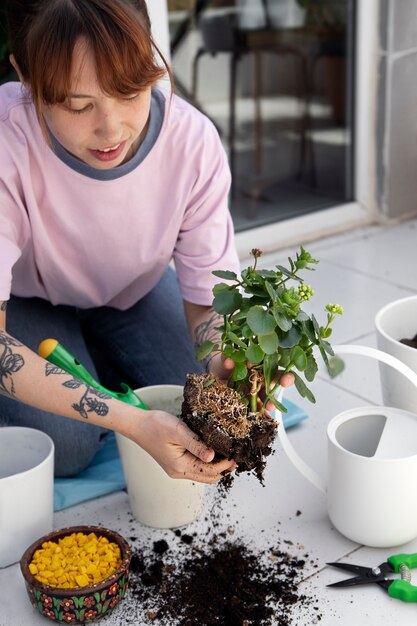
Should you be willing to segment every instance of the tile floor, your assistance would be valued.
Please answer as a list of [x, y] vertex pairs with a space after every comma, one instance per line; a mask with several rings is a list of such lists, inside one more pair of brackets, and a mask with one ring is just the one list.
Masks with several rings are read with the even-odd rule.
[[[354, 589], [329, 589], [325, 585], [345, 577], [335, 570], [325, 566], [327, 562], [339, 559], [365, 565], [377, 565], [391, 555], [400, 552], [417, 552], [417, 539], [404, 546], [392, 549], [371, 549], [356, 544], [340, 535], [332, 526], [326, 515], [326, 497], [309, 484], [291, 464], [277, 443], [277, 449], [268, 464], [264, 489], [251, 477], [239, 476], [221, 512], [221, 524], [236, 526], [236, 535], [257, 546], [293, 542], [285, 548], [295, 554], [310, 554], [301, 591], [314, 599], [321, 613], [321, 626], [350, 626], [354, 623], [376, 626], [386, 623], [415, 624], [415, 606], [391, 598], [379, 587], [371, 586]], [[417, 293], [417, 219], [396, 225], [371, 226], [309, 244], [306, 248], [321, 260], [310, 281], [319, 295], [312, 307], [318, 317], [325, 302], [338, 302], [344, 306], [345, 314], [335, 325], [333, 343], [353, 343], [375, 346], [374, 317], [378, 310], [390, 301]], [[301, 455], [324, 478], [326, 474], [326, 448], [325, 427], [330, 418], [345, 409], [382, 402], [377, 365], [356, 357], [346, 357], [346, 371], [333, 382], [322, 369], [313, 384], [317, 403], [312, 405], [299, 399], [294, 389], [289, 392], [288, 396], [309, 411], [309, 419], [289, 431], [291, 441]], [[55, 527], [86, 523], [106, 525], [129, 537], [134, 534], [137, 538], [132, 547], [139, 549], [162, 537], [173, 538], [172, 531], [163, 531], [142, 527], [132, 519], [126, 493], [120, 492], [63, 511], [55, 515]], [[40, 626], [48, 623], [29, 605], [19, 569], [17, 565], [0, 570], [0, 626]], [[292, 623], [305, 626], [317, 623], [316, 613], [295, 605]], [[127, 623], [122, 605], [101, 622], [107, 626], [123, 626]], [[204, 516], [186, 530], [205, 536], [210, 523]], [[285, 262], [287, 251], [262, 257], [262, 266]], [[208, 511], [216, 493], [209, 489], [206, 506]], [[145, 626], [147, 622], [138, 617], [134, 626]]]

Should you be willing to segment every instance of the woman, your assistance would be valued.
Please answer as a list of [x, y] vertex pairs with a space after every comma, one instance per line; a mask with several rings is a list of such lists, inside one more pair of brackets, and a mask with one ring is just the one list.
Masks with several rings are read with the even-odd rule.
[[[39, 427], [53, 438], [56, 448], [56, 475], [74, 475], [85, 467], [104, 443], [108, 428], [120, 432], [147, 450], [170, 476], [212, 483], [236, 466], [231, 459], [213, 463], [214, 451], [203, 444], [179, 419], [162, 411], [142, 411], [108, 396], [99, 415], [92, 400], [88, 405], [87, 419], [80, 414], [80, 399], [88, 390], [85, 385], [74, 389], [63, 372], [52, 374], [35, 349], [45, 337], [55, 337], [79, 359], [93, 375], [98, 375], [90, 353], [101, 366], [101, 380], [109, 387], [114, 378], [102, 374], [112, 374], [136, 387], [162, 383], [184, 384], [186, 373], [202, 367], [194, 359], [194, 346], [212, 334], [218, 321], [210, 308], [214, 268], [239, 269], [227, 199], [230, 177], [225, 154], [212, 123], [188, 104], [155, 86], [169, 69], [160, 54], [163, 67], [158, 63], [145, 2], [138, 0], [8, 0], [7, 7], [13, 64], [22, 83], [9, 83], [0, 87], [0, 360], [0, 419], [3, 424]], [[209, 365], [211, 371], [221, 374], [225, 366], [217, 356]], [[174, 260], [176, 275], [168, 266]]]

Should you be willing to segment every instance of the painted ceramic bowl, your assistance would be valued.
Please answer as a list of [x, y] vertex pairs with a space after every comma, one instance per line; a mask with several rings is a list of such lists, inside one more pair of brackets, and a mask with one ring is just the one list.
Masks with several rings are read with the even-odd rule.
[[[114, 609], [124, 597], [127, 590], [131, 550], [125, 539], [117, 533], [105, 528], [93, 526], [75, 526], [61, 529], [48, 534], [35, 541], [25, 552], [20, 562], [21, 569], [31, 604], [44, 616], [58, 622], [69, 624], [82, 624], [96, 621]], [[103, 536], [107, 538], [109, 542], [114, 542], [119, 546], [121, 554], [121, 563], [118, 569], [105, 579], [89, 586], [63, 588], [46, 585], [35, 578], [29, 570], [29, 565], [32, 561], [34, 553], [47, 541], [56, 542], [64, 537], [73, 533], [94, 534], [98, 537]]]

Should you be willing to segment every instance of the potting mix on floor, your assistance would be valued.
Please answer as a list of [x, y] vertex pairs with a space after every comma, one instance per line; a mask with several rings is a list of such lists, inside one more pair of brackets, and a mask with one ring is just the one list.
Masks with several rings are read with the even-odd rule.
[[309, 617], [309, 624], [319, 624], [322, 616], [315, 597], [299, 593], [297, 589], [303, 578], [304, 568], [310, 557], [301, 546], [293, 546], [291, 541], [279, 541], [278, 532], [273, 531], [270, 546], [260, 551], [236, 536], [238, 529], [221, 520], [221, 501], [226, 495], [220, 491], [217, 502], [204, 522], [209, 522], [210, 530], [202, 536], [195, 532], [191, 535], [184, 530], [174, 530], [172, 534], [154, 542], [151, 546], [135, 548], [137, 537], [129, 537], [133, 550], [130, 579], [130, 589], [123, 607], [123, 623], [127, 625], [154, 624], [161, 626], [288, 626], [296, 623], [302, 614]]

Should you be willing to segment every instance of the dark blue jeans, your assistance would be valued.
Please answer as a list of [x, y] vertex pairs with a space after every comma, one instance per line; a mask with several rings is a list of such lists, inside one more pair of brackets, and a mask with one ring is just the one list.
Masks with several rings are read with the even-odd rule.
[[[41, 340], [49, 337], [56, 339], [64, 346], [106, 387], [113, 390], [120, 390], [120, 382], [124, 382], [135, 388], [158, 384], [184, 384], [187, 373], [202, 371], [202, 365], [195, 358], [192, 342], [185, 319], [182, 300], [173, 270], [168, 269], [156, 287], [127, 311], [121, 311], [108, 307], [82, 310], [67, 306], [54, 306], [42, 299], [12, 297], [7, 308], [7, 331], [36, 352]], [[49, 434], [55, 443], [55, 475], [60, 476], [74, 475], [86, 467], [105, 442], [108, 430], [88, 423], [48, 413], [0, 395], [0, 425], [24, 426], [37, 428]]]

